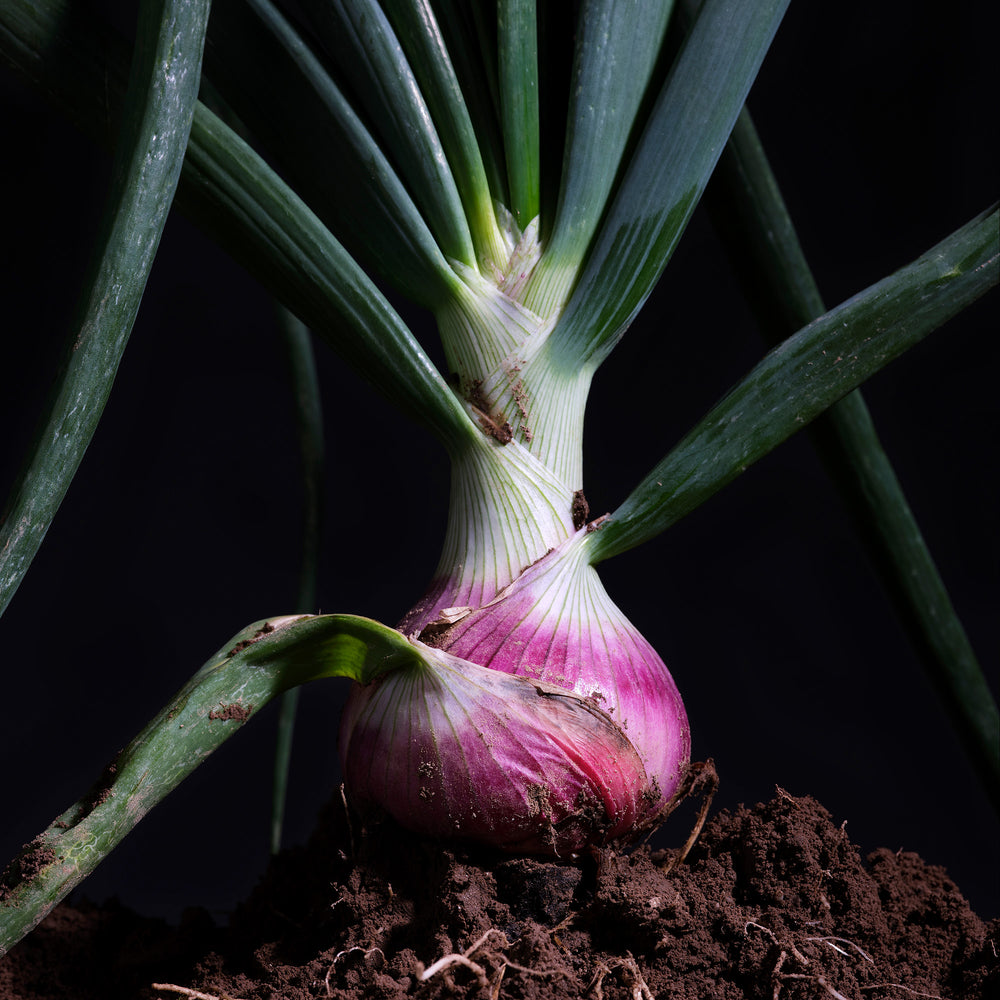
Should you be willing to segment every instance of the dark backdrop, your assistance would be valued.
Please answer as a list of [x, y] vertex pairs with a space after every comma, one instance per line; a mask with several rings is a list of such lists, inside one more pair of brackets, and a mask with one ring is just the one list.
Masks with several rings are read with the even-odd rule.
[[[183, 218], [171, 219], [105, 418], [42, 550], [0, 625], [2, 688], [0, 856], [7, 858], [88, 787], [108, 761], [215, 649], [250, 620], [295, 610], [299, 499], [291, 408], [269, 297]], [[776, 786], [819, 798], [863, 848], [911, 849], [948, 869], [985, 917], [1000, 914], [995, 845], [1000, 829], [806, 438], [785, 445], [660, 539], [602, 568], [610, 593], [665, 657], [687, 701], [697, 759], [713, 756], [722, 777], [718, 806], [768, 799]], [[826, 300], [832, 306], [919, 254], [995, 199], [998, 160], [987, 25], [942, 18], [939, 6], [886, 2], [856, 11], [832, 4], [794, 4], [750, 102]], [[992, 683], [997, 681], [996, 380], [998, 299], [994, 293], [878, 375], [864, 390], [886, 445]], [[108, 160], [5, 71], [0, 78], [5, 129], [0, 418], [0, 489], [7, 489], [34, 426], [72, 314], [107, 183]], [[646, 470], [764, 351], [707, 219], [700, 209], [653, 299], [595, 381], [586, 437], [586, 488], [594, 512], [612, 509]], [[393, 623], [421, 593], [436, 563], [446, 515], [447, 465], [440, 447], [411, 427], [320, 344], [329, 468], [319, 610], [355, 612]], [[136, 829], [82, 890], [97, 901], [114, 895], [143, 912], [174, 917], [189, 903], [222, 914], [248, 891], [265, 866], [274, 712], [269, 710], [226, 745]], [[289, 797], [288, 841], [302, 841], [339, 781], [334, 741], [343, 686], [330, 681], [304, 691]], [[408, 312], [430, 343], [426, 318]]]

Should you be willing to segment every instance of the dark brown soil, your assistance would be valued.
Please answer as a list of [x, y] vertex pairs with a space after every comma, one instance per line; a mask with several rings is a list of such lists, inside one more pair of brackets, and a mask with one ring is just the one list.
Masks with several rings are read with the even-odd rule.
[[115, 907], [61, 907], [0, 965], [0, 996], [3, 1000], [210, 997], [254, 1000], [444, 998], [662, 1000], [841, 998], [875, 1000], [938, 997], [962, 1000], [1000, 996], [1000, 921], [983, 924], [944, 872], [912, 854], [877, 850], [864, 861], [842, 827], [816, 802], [779, 791], [771, 803], [721, 813], [710, 820], [686, 862], [671, 869], [672, 853], [645, 848], [562, 864], [443, 847], [413, 838], [388, 825], [350, 828], [342, 805], [329, 807], [309, 845], [278, 856], [252, 897], [233, 915], [229, 929], [216, 929], [206, 915], [194, 911], [175, 929]]

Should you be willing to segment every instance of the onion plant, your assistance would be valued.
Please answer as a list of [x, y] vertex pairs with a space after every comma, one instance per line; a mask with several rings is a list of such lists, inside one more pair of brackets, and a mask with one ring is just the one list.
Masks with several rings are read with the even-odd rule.
[[[438, 568], [398, 623], [315, 609], [317, 493], [313, 489], [299, 612], [260, 619], [227, 641], [114, 760], [96, 786], [68, 808], [8, 865], [0, 903], [1, 948], [19, 939], [217, 746], [281, 694], [288, 730], [298, 686], [318, 677], [350, 681], [338, 744], [348, 796], [361, 812], [387, 813], [414, 832], [561, 858], [634, 840], [667, 815], [691, 776], [691, 722], [667, 665], [603, 586], [599, 565], [659, 535], [796, 432], [822, 416], [819, 444], [845, 490], [860, 497], [871, 540], [979, 775], [997, 797], [997, 709], [879, 442], [856, 387], [997, 284], [997, 210], [964, 221], [920, 256], [831, 310], [823, 305], [744, 102], [788, 2], [585, 0], [567, 7], [520, 0], [465, 5], [445, 0], [215, 0], [150, 0], [144, 0], [132, 49], [95, 14], [78, 15], [67, 0], [0, 0], [0, 43], [6, 60], [55, 100], [82, 130], [115, 147], [115, 179], [102, 235], [60, 376], [0, 525], [0, 609], [11, 601], [80, 466], [112, 386], [170, 209], [176, 205], [253, 274], [282, 305], [310, 485], [321, 480], [317, 383], [306, 326], [439, 444], [450, 465], [450, 497]], [[761, 327], [776, 344], [608, 512], [588, 508], [583, 463], [584, 415], [591, 384], [656, 286], [714, 172], [709, 204], [748, 284]], [[422, 342], [401, 313], [403, 299], [434, 316], [437, 343]], [[397, 542], [372, 527], [372, 555], [392, 574]], [[392, 481], [401, 494], [421, 487], [412, 467]], [[287, 757], [287, 738], [279, 751], [278, 816]]]

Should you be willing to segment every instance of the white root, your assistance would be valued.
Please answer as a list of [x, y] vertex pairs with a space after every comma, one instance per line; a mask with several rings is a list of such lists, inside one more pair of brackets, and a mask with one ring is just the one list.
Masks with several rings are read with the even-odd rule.
[[462, 954], [452, 953], [439, 959], [426, 969], [421, 971], [418, 978], [422, 981], [426, 981], [438, 973], [454, 965], [462, 965], [470, 969], [477, 977], [483, 986], [487, 985], [487, 978], [484, 968]]
[[239, 1000], [228, 995], [218, 996], [206, 993], [186, 987], [173, 984], [161, 983], [151, 983], [151, 989], [164, 992], [172, 992], [186, 997], [190, 1000]]
[[627, 952], [625, 959], [617, 960], [610, 965], [598, 961], [594, 976], [584, 992], [587, 995], [593, 993], [594, 1000], [603, 1000], [603, 992], [602, 988], [603, 980], [615, 970], [622, 969], [624, 973], [622, 977], [626, 985], [632, 989], [632, 1000], [656, 1000], [644, 979], [633, 956]]
[[[780, 951], [778, 959], [771, 975], [774, 983], [773, 1000], [779, 1000], [782, 982], [791, 979], [811, 981], [822, 987], [828, 995], [837, 1000], [850, 1000], [836, 989], [822, 974], [809, 972], [795, 973], [782, 971], [790, 952], [804, 967], [809, 965], [809, 959], [792, 944], [783, 944], [769, 928], [754, 921], [747, 921], [744, 927], [744, 935], [753, 927], [765, 934]], [[851, 948], [864, 960], [874, 966], [875, 962], [871, 955], [856, 943], [846, 938], [831, 935], [827, 936], [813, 936], [805, 938], [805, 942], [825, 945], [845, 957], [850, 957], [851, 952], [846, 949]], [[859, 987], [862, 991], [880, 988], [891, 988], [900, 989], [914, 996], [935, 1000], [946, 1000], [946, 998], [913, 990], [900, 984], [883, 983]]]
[[[366, 959], [371, 955], [377, 953], [382, 956], [383, 964], [386, 960], [385, 954], [380, 947], [374, 947], [367, 949], [360, 946], [355, 946], [339, 952], [335, 955], [328, 969], [324, 978], [324, 984], [327, 997], [332, 995], [330, 982], [330, 978], [340, 960], [358, 952], [362, 953], [362, 957]], [[377, 935], [383, 933], [384, 928], [378, 928]]]
[[901, 984], [891, 983], [878, 983], [860, 987], [861, 990], [884, 989], [892, 988], [902, 990], [914, 996], [925, 998], [929, 998], [929, 1000], [949, 1000], [939, 995], [926, 993], [914, 990]]
[[838, 943], [850, 946], [856, 950], [860, 956], [870, 963], [874, 964], [872, 957], [858, 945], [851, 940], [840, 937], [827, 936], [823, 937], [812, 937], [806, 938], [806, 942], [820, 942], [826, 944], [842, 955], [849, 957], [849, 953], [838, 946]]
[[384, 962], [385, 955], [381, 948], [375, 947], [369, 949], [365, 949], [359, 946], [355, 946], [341, 951], [335, 955], [331, 967], [332, 970], [339, 960], [357, 952], [362, 952], [364, 959], [375, 953], [381, 954]]
[[462, 954], [454, 953], [444, 956], [425, 969], [421, 968], [417, 977], [424, 982], [445, 969], [455, 965], [462, 965], [474, 972], [483, 986], [487, 986], [487, 978], [485, 970], [477, 963], [472, 961], [470, 957], [482, 947], [491, 934], [499, 934], [502, 940], [501, 947], [509, 947], [510, 943], [504, 934], [494, 928], [490, 928]]
[[[746, 934], [747, 929], [752, 926], [767, 934], [776, 946], [783, 949], [775, 971], [782, 965], [787, 955], [774, 933], [768, 928], [754, 921], [748, 921], [745, 925], [744, 930], [744, 934]], [[804, 965], [809, 965], [809, 959], [798, 950], [793, 943], [787, 946], [799, 962]]]
[[491, 1000], [499, 1000], [500, 990], [505, 974], [506, 969], [506, 965], [501, 965], [497, 973], [491, 996]]
[[[495, 956], [499, 961], [500, 966], [493, 983], [489, 982], [486, 971], [480, 964], [472, 960], [471, 956], [481, 949], [491, 935], [498, 935], [500, 939], [498, 943], [501, 948], [509, 948], [512, 944], [504, 933], [495, 928], [490, 928], [462, 953], [453, 953], [444, 956], [426, 968], [418, 964], [418, 977], [421, 982], [426, 981], [438, 973], [452, 966], [461, 965], [471, 970], [477, 977], [481, 986], [492, 985], [491, 1000], [495, 1000], [499, 997], [500, 985], [508, 968], [527, 975], [545, 977], [553, 975], [552, 971], [533, 969], [516, 963], [502, 954]], [[646, 996], [636, 999], [647, 1000]], [[648, 1000], [653, 999], [650, 995]]]

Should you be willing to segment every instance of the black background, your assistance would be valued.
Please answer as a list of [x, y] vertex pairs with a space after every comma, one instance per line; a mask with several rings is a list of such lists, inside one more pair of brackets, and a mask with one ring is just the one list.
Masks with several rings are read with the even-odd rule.
[[[246, 623], [295, 609], [300, 501], [291, 406], [269, 296], [184, 219], [173, 216], [104, 419], [46, 542], [0, 625], [2, 670], [0, 856], [5, 860], [74, 800], [202, 662]], [[687, 702], [696, 759], [714, 757], [722, 779], [718, 806], [768, 799], [776, 786], [820, 799], [860, 846], [910, 849], [947, 868], [984, 917], [1000, 914], [995, 846], [1000, 828], [806, 438], [785, 445], [664, 536], [601, 567], [609, 592], [666, 659]], [[799, 2], [787, 17], [749, 102], [827, 303], [835, 304], [915, 257], [996, 199], [998, 173], [993, 40], [985, 22], [946, 20], [940, 5], [887, 2], [853, 8]], [[876, 423], [993, 686], [1000, 660], [996, 465], [997, 293], [992, 294], [881, 373], [864, 389]], [[105, 193], [109, 161], [5, 70], [0, 75], [5, 138], [0, 399], [0, 490], [7, 491], [29, 440], [72, 316]], [[585, 486], [595, 514], [609, 509], [764, 351], [707, 219], [700, 210], [649, 304], [595, 381], [586, 432]], [[319, 345], [329, 471], [319, 610], [353, 612], [392, 623], [419, 597], [435, 565], [446, 516], [448, 470], [444, 453]], [[265, 866], [274, 706], [220, 750], [141, 824], [87, 882], [82, 892], [95, 900], [116, 896], [142, 912], [174, 918], [191, 903], [221, 916], [249, 890]], [[304, 690], [290, 787], [288, 842], [301, 842], [340, 780], [334, 744], [343, 685], [331, 681]], [[407, 312], [430, 350], [434, 338], [425, 316]]]

